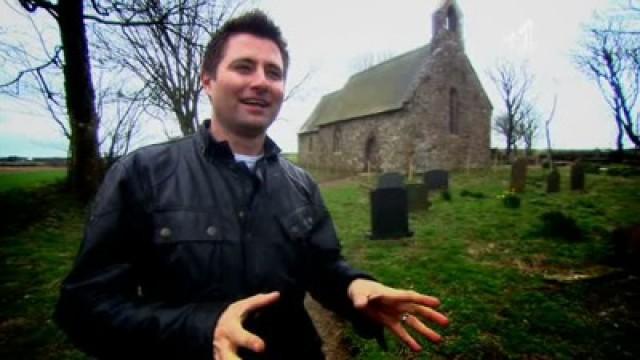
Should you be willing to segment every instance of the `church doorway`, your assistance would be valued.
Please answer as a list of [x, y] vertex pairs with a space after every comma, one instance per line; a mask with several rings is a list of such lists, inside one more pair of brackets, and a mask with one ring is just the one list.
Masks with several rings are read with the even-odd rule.
[[380, 170], [380, 163], [379, 146], [375, 135], [370, 135], [365, 144], [364, 154], [364, 158], [363, 171], [368, 172], [375, 172]]

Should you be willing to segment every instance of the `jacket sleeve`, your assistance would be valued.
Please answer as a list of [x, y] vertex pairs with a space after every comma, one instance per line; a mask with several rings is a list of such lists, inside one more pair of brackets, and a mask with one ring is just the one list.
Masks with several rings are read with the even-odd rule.
[[59, 326], [67, 333], [72, 342], [82, 350], [99, 358], [171, 358], [212, 359], [212, 333], [218, 318], [228, 304], [216, 303], [176, 303], [150, 302], [140, 293], [141, 244], [145, 236], [149, 236], [143, 213], [142, 188], [134, 184], [126, 166], [119, 162], [110, 169], [97, 195], [86, 227], [82, 246], [72, 270], [63, 283], [54, 317]]
[[350, 266], [341, 255], [341, 248], [331, 216], [326, 208], [317, 185], [311, 180], [311, 195], [313, 216], [315, 220], [309, 236], [308, 249], [307, 273], [310, 286], [309, 291], [312, 296], [325, 307], [351, 322], [357, 334], [366, 338], [376, 338], [384, 348], [383, 329], [382, 325], [374, 322], [359, 311], [355, 309], [351, 300], [348, 295], [348, 287], [354, 279], [362, 278], [374, 280], [371, 276]]

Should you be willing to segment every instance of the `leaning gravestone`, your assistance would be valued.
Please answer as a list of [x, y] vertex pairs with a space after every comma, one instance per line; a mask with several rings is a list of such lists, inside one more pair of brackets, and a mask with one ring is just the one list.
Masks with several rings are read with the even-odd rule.
[[583, 191], [585, 186], [585, 170], [582, 161], [578, 160], [571, 167], [570, 174], [571, 190]]
[[519, 193], [523, 193], [525, 189], [527, 174], [527, 160], [524, 158], [516, 159], [512, 165], [511, 173], [510, 190]]
[[558, 171], [554, 166], [547, 178], [547, 185], [546, 192], [549, 193], [556, 193], [560, 191], [560, 175]]
[[408, 216], [408, 199], [407, 190], [404, 184], [404, 178], [398, 174], [391, 173], [382, 175], [379, 180], [378, 188], [370, 192], [371, 214], [371, 227], [372, 225], [371, 239], [387, 239], [411, 236], [413, 232], [409, 231]]
[[428, 191], [441, 189], [443, 190], [447, 190], [449, 186], [449, 175], [447, 171], [438, 169], [439, 170], [430, 170], [425, 173], [423, 178], [423, 182], [426, 186]]
[[403, 188], [405, 185], [404, 176], [398, 173], [393, 172], [391, 173], [385, 173], [380, 176], [378, 180], [378, 189], [387, 188]]
[[422, 210], [426, 210], [430, 205], [428, 198], [428, 191], [426, 185], [413, 183], [407, 185], [408, 203], [409, 210], [410, 212]]

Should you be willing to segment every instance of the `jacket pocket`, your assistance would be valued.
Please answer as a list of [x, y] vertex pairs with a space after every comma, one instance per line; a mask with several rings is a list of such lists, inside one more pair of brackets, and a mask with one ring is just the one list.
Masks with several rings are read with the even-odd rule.
[[221, 227], [211, 214], [206, 212], [184, 211], [167, 211], [163, 212], [156, 212], [154, 215], [154, 243], [159, 244], [171, 244], [196, 241], [203, 242], [211, 241], [216, 242], [222, 242], [224, 239]]
[[307, 239], [315, 223], [315, 215], [311, 206], [302, 206], [289, 213], [285, 213], [284, 215], [278, 216], [278, 219], [285, 232], [289, 238], [297, 242], [303, 241]]
[[174, 296], [190, 298], [205, 298], [218, 292], [221, 281], [222, 271], [225, 267], [225, 258], [224, 253], [227, 242], [221, 227], [212, 213], [178, 210], [176, 211], [156, 211], [153, 216], [153, 258], [155, 272], [154, 277], [161, 280], [163, 288]]

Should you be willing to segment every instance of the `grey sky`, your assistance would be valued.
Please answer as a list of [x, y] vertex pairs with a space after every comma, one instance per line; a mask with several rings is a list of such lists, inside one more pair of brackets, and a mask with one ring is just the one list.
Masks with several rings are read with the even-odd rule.
[[[589, 20], [596, 9], [606, 9], [612, 2], [605, 0], [461, 0], [466, 50], [494, 105], [494, 116], [501, 108], [495, 89], [485, 72], [500, 59], [526, 60], [536, 78], [534, 91], [540, 111], [549, 112], [554, 94], [558, 94], [558, 107], [552, 127], [553, 146], [559, 148], [613, 148], [616, 131], [605, 104], [596, 87], [574, 68], [570, 57], [581, 37], [581, 24]], [[300, 97], [285, 104], [279, 119], [268, 132], [285, 151], [297, 151], [297, 131], [322, 95], [341, 87], [354, 70], [354, 62], [368, 54], [400, 54], [430, 42], [431, 33], [431, 15], [440, 0], [399, 0], [394, 2], [378, 0], [327, 0], [321, 1], [263, 0], [254, 2], [270, 14], [281, 27], [289, 43], [292, 61], [289, 83], [294, 84], [306, 71], [313, 70], [313, 75]], [[52, 120], [30, 115], [30, 107], [0, 96], [0, 156], [15, 154], [28, 156], [65, 154], [65, 143]], [[160, 140], [158, 125], [149, 124], [149, 141]], [[5, 3], [0, 3], [0, 20], [11, 12]], [[494, 136], [493, 146], [503, 146], [502, 141]], [[540, 135], [536, 144], [541, 147], [544, 143], [544, 137]], [[208, 117], [209, 109], [203, 109], [200, 117]]]

